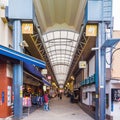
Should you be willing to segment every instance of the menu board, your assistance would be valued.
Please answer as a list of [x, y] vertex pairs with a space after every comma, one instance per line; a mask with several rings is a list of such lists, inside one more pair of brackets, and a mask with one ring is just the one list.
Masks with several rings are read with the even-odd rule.
[[111, 94], [112, 100], [113, 101], [118, 101], [119, 103], [120, 99], [120, 89], [111, 89], [111, 92], [112, 96]]

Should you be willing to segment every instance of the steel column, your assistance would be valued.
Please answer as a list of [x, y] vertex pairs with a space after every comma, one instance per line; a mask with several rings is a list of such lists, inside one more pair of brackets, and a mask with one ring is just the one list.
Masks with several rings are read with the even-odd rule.
[[[98, 67], [99, 63], [98, 54], [98, 50], [96, 50], [95, 53], [95, 72], [96, 70], [95, 75], [95, 82], [96, 94], [96, 98], [95, 107], [96, 105], [95, 112], [95, 120], [99, 120], [99, 65]], [[98, 37], [96, 40], [96, 49], [98, 46]]]
[[105, 23], [103, 22], [100, 23], [99, 24], [99, 29], [98, 33], [99, 31], [98, 38], [98, 45], [100, 49], [99, 50], [99, 90], [100, 94], [99, 101], [100, 105], [99, 103], [100, 108], [99, 106], [100, 110], [100, 120], [105, 120], [106, 114], [105, 110], [106, 112], [106, 91], [105, 93], [106, 89], [106, 76], [105, 78], [106, 74], [106, 70], [105, 57], [105, 49], [102, 48], [101, 50], [101, 47], [105, 41]]
[[[22, 93], [23, 77], [23, 64], [21, 61], [20, 64], [14, 64], [13, 71], [14, 71], [13, 76], [13, 81], [14, 87], [13, 85], [14, 89], [14, 117], [18, 119], [21, 119], [22, 117], [23, 112], [22, 101], [22, 96], [23, 98]], [[21, 25], [21, 21], [19, 20], [15, 20], [13, 23], [13, 42], [14, 50], [18, 51], [19, 52], [23, 52], [23, 50], [20, 46], [20, 42], [24, 39], [22, 38]]]

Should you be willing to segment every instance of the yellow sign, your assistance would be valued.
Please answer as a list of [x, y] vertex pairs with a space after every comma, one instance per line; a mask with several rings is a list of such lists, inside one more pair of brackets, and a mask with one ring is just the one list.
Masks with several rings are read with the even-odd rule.
[[86, 36], [97, 36], [97, 25], [86, 25]]
[[31, 23], [23, 23], [22, 26], [22, 33], [25, 34], [33, 34], [33, 24]]

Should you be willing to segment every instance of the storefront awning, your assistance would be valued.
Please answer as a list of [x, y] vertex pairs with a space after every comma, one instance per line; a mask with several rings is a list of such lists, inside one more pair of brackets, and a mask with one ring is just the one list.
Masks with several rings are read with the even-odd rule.
[[33, 65], [37, 66], [41, 68], [45, 68], [46, 66], [45, 62], [41, 61], [42, 60], [37, 59], [34, 57], [21, 53], [14, 50], [1, 45], [0, 46], [0, 54], [14, 59], [25, 62], [26, 63], [35, 64]]
[[51, 86], [51, 85], [43, 76], [42, 80], [46, 85]]
[[51, 86], [51, 85], [40, 72], [40, 71], [37, 70], [33, 65], [26, 63], [24, 63], [24, 69], [31, 74], [37, 77], [38, 78], [40, 78], [44, 84], [48, 85], [46, 86]]

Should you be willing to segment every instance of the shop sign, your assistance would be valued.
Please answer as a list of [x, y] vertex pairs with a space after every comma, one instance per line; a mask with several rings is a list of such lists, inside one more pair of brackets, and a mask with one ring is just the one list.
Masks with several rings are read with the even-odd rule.
[[97, 36], [97, 25], [86, 25], [86, 36]]
[[44, 92], [45, 90], [46, 92], [46, 88], [47, 89], [45, 85], [43, 87]]
[[46, 77], [49, 79], [47, 80], [51, 80], [51, 76]]
[[47, 69], [42, 69], [41, 73], [44, 75], [48, 74], [47, 73]]
[[24, 87], [20, 86], [20, 98], [24, 97], [23, 96], [23, 88]]
[[86, 68], [86, 61], [80, 61], [79, 64], [79, 68]]
[[22, 33], [25, 34], [33, 34], [33, 24], [31, 23], [23, 23], [22, 26]]

